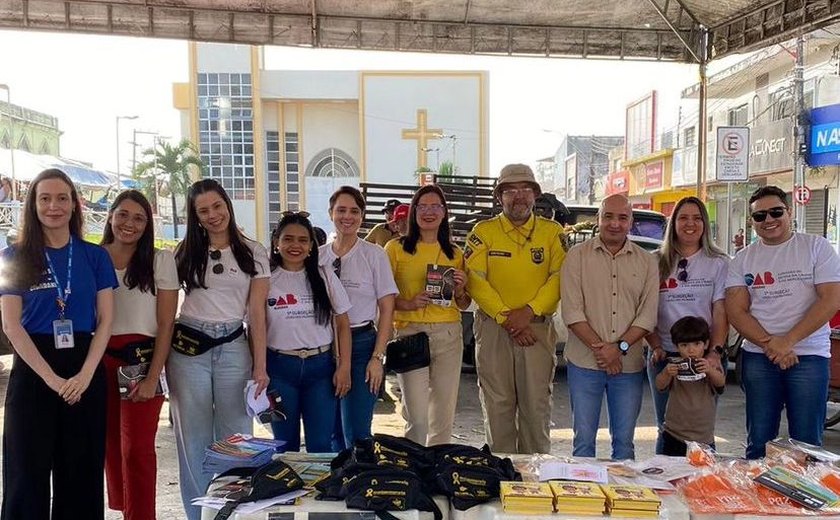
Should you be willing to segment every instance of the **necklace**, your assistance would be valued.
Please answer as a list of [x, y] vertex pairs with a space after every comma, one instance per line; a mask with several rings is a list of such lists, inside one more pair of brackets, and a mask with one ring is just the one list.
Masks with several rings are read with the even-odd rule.
[[[531, 242], [532, 237], [536, 226], [536, 219], [534, 219], [533, 223], [529, 230], [528, 230], [527, 234], [523, 232], [520, 226], [513, 225], [513, 229], [519, 236], [519, 237], [524, 239], [524, 241], [520, 242], [511, 236], [510, 238], [518, 245], [520, 249], [527, 243]], [[503, 228], [500, 219], [499, 224], [504, 233], [504, 228]], [[510, 237], [510, 233], [505, 233], [508, 234]]]

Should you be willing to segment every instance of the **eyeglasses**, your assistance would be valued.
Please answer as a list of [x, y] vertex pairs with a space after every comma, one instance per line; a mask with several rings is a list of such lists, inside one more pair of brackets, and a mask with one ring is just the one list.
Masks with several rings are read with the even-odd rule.
[[445, 209], [444, 205], [440, 204], [418, 204], [416, 207], [418, 213], [443, 213]]
[[750, 215], [755, 222], [764, 222], [768, 215], [776, 219], [781, 218], [784, 214], [787, 208], [783, 206], [775, 207], [766, 210], [762, 210], [754, 212]]
[[332, 266], [334, 270], [336, 277], [340, 279], [341, 275], [341, 268], [342, 262], [341, 257], [336, 257], [336, 259], [332, 262]]
[[521, 188], [508, 188], [502, 189], [502, 195], [505, 196], [514, 197], [518, 195], [532, 195], [534, 191], [533, 187], [525, 187]]
[[677, 279], [682, 282], [686, 282], [688, 278], [688, 274], [686, 269], [688, 265], [688, 261], [686, 258], [682, 258], [677, 264], [678, 270]]
[[286, 210], [288, 211], [283, 211], [281, 214], [282, 217], [287, 218], [285, 217], [299, 216], [302, 218], [308, 218], [312, 215], [309, 212], [301, 210], [302, 211], [298, 211]]
[[[210, 259], [214, 261], [220, 261], [222, 254], [220, 250], [210, 250], [209, 255]], [[224, 271], [224, 265], [220, 262], [213, 265], [212, 270], [213, 274], [222, 274]]]

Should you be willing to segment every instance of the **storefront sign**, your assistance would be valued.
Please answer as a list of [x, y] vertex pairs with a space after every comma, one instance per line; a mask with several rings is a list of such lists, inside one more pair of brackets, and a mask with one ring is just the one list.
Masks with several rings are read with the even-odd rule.
[[750, 128], [749, 170], [751, 175], [755, 175], [792, 169], [793, 165], [793, 160], [791, 152], [792, 142], [791, 124], [787, 120], [755, 125]]
[[621, 171], [610, 173], [607, 179], [606, 191], [607, 195], [620, 194], [629, 192], [629, 170], [621, 170]]
[[811, 129], [807, 162], [811, 166], [840, 165], [840, 105], [831, 105], [823, 107], [814, 108], [811, 112]]
[[718, 127], [716, 143], [716, 179], [720, 181], [733, 182], [743, 182], [748, 180], [749, 174], [749, 151], [748, 147], [750, 131], [748, 127]]
[[664, 161], [659, 161], [645, 165], [645, 190], [656, 189], [663, 187], [663, 183]]

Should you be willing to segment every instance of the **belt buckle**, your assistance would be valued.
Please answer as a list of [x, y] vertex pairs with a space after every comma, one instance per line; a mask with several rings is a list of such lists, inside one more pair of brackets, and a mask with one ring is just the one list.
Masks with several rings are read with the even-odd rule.
[[298, 357], [301, 359], [305, 359], [309, 357], [309, 353], [307, 349], [299, 349], [297, 352]]

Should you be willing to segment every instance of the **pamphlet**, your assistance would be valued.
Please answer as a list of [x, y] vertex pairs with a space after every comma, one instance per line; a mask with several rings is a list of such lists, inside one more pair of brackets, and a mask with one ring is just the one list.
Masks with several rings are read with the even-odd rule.
[[558, 480], [580, 481], [587, 482], [595, 482], [604, 484], [608, 483], [608, 476], [606, 468], [600, 465], [586, 464], [575, 464], [552, 461], [541, 463], [539, 470], [539, 481]]
[[789, 498], [793, 501], [809, 509], [817, 510], [829, 505], [835, 504], [840, 498], [828, 489], [817, 483], [809, 480], [782, 467], [774, 467], [753, 479], [758, 483], [779, 493]]
[[[130, 365], [122, 366], [117, 369], [117, 374], [119, 393], [121, 399], [125, 400], [129, 399], [130, 394], [139, 383], [145, 379], [149, 371], [150, 363], [143, 363], [135, 365]], [[168, 393], [168, 389], [163, 372], [162, 372], [154, 395], [163, 395]]]
[[455, 280], [454, 278], [455, 268], [450, 266], [444, 266], [433, 264], [427, 264], [426, 286], [425, 291], [430, 295], [432, 304], [447, 307], [451, 306], [455, 291]]

